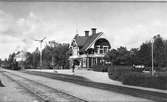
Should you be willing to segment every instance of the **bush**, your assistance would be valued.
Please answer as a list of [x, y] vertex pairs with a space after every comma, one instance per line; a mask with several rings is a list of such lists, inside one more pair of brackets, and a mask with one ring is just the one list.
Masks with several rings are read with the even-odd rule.
[[160, 68], [160, 71], [164, 72], [167, 71], [167, 67], [164, 67]]
[[129, 66], [118, 66], [112, 65], [114, 66], [110, 66], [108, 69], [108, 74], [110, 79], [117, 80], [121, 81], [125, 73], [126, 74], [128, 73], [131, 72], [131, 67]]
[[144, 71], [151, 71], [152, 68], [150, 67], [145, 67]]
[[134, 72], [130, 72], [132, 73], [125, 74], [122, 81], [124, 83], [122, 84], [132, 85], [139, 86], [148, 87], [162, 89], [167, 89], [167, 76], [165, 75], [156, 74], [153, 76], [152, 77], [151, 73], [146, 73]]
[[107, 72], [108, 71], [108, 67], [111, 65], [105, 65], [100, 64], [96, 65], [93, 65], [92, 70], [94, 71], [103, 72]]

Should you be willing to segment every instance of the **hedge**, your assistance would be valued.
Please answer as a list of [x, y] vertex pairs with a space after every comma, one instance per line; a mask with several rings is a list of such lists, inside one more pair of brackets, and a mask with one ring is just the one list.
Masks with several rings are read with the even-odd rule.
[[117, 80], [121, 81], [125, 73], [126, 74], [128, 73], [131, 72], [131, 67], [127, 66], [117, 66], [113, 65], [115, 66], [110, 66], [108, 69], [108, 74], [110, 79]]
[[93, 65], [92, 69], [93, 71], [104, 72], [108, 72], [108, 67], [111, 65], [107, 65], [99, 64], [97, 65]]
[[156, 72], [153, 77], [151, 74], [151, 73], [135, 72], [131, 69], [133, 68], [129, 66], [110, 66], [108, 69], [108, 74], [110, 79], [115, 80], [121, 81], [124, 84], [138, 86], [147, 87], [161, 89], [167, 89], [167, 72]]
[[153, 77], [151, 74], [152, 73], [146, 73], [134, 72], [130, 72], [132, 73], [125, 74], [122, 81], [124, 85], [125, 84], [130, 85], [140, 86], [154, 88], [163, 89], [167, 89], [167, 75], [162, 75], [162, 77], [159, 73], [159, 75], [157, 74], [156, 76], [156, 73]]

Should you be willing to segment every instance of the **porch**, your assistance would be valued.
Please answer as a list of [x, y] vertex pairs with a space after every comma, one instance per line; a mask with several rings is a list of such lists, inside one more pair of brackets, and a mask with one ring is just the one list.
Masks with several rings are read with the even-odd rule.
[[70, 66], [72, 66], [74, 60], [78, 60], [80, 62], [79, 67], [82, 68], [92, 68], [94, 64], [95, 65], [99, 63], [104, 63], [104, 59], [102, 58], [104, 58], [104, 54], [88, 54], [90, 55], [83, 54], [85, 55], [72, 56], [69, 58], [70, 62]]

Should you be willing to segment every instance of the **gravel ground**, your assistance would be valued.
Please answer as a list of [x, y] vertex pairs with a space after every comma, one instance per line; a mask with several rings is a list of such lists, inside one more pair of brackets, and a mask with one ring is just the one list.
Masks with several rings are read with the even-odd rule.
[[75, 84], [69, 82], [59, 81], [61, 80], [56, 80], [52, 79], [39, 76], [31, 75], [24, 73], [22, 73], [14, 71], [7, 71], [13, 73], [14, 73], [18, 75], [20, 75], [27, 78], [32, 79], [38, 82], [49, 86], [50, 87], [60, 90], [64, 92], [75, 96], [85, 100], [92, 101], [115, 102], [121, 102], [119, 101], [124, 102], [151, 102], [151, 100], [149, 100], [141, 98], [135, 97], [128, 95], [126, 95], [114, 92], [107, 91], [95, 88], [83, 86]]
[[36, 97], [35, 97], [24, 89], [14, 82], [3, 75], [1, 71], [0, 74], [0, 79], [5, 86], [6, 87], [0, 87], [0, 102], [38, 102]]
[[[133, 88], [145, 90], [156, 92], [165, 93], [167, 93], [167, 90], [163, 90], [151, 88], [137, 86], [127, 85], [122, 84], [122, 82], [113, 80], [108, 77], [108, 73], [106, 72], [98, 72], [89, 70], [81, 69], [76, 69], [74, 74], [90, 80], [94, 82], [104, 83], [105, 84], [109, 84], [121, 86], [131, 88]], [[35, 69], [28, 69], [28, 71], [39, 71], [44, 72], [55, 73], [55, 72], [59, 74], [72, 75], [73, 75], [72, 71], [71, 70], [71, 69], [56, 70], [48, 69], [50, 70], [46, 69], [41, 70]]]
[[86, 102], [83, 100], [81, 100], [69, 95], [63, 93], [59, 91], [44, 85], [31, 80], [26, 78], [22, 77], [9, 73], [5, 72], [5, 76], [6, 75], [16, 81], [23, 86], [28, 89], [32, 92], [39, 96], [41, 96], [39, 97], [43, 99], [42, 100], [44, 99], [46, 101], [47, 99], [47, 102]]

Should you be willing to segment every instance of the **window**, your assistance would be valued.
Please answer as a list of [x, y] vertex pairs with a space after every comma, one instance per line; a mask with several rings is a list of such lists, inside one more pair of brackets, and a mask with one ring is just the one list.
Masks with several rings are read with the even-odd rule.
[[104, 53], [107, 53], [108, 51], [108, 46], [104, 47]]
[[108, 52], [108, 46], [103, 46], [99, 47], [101, 46], [96, 46], [95, 52], [98, 54], [104, 54]]
[[100, 52], [100, 46], [99, 45], [95, 47], [95, 53], [99, 54]]
[[103, 54], [104, 50], [103, 52], [103, 49], [100, 49], [100, 54]]
[[76, 48], [73, 48], [73, 55], [78, 55], [78, 48], [74, 47]]

